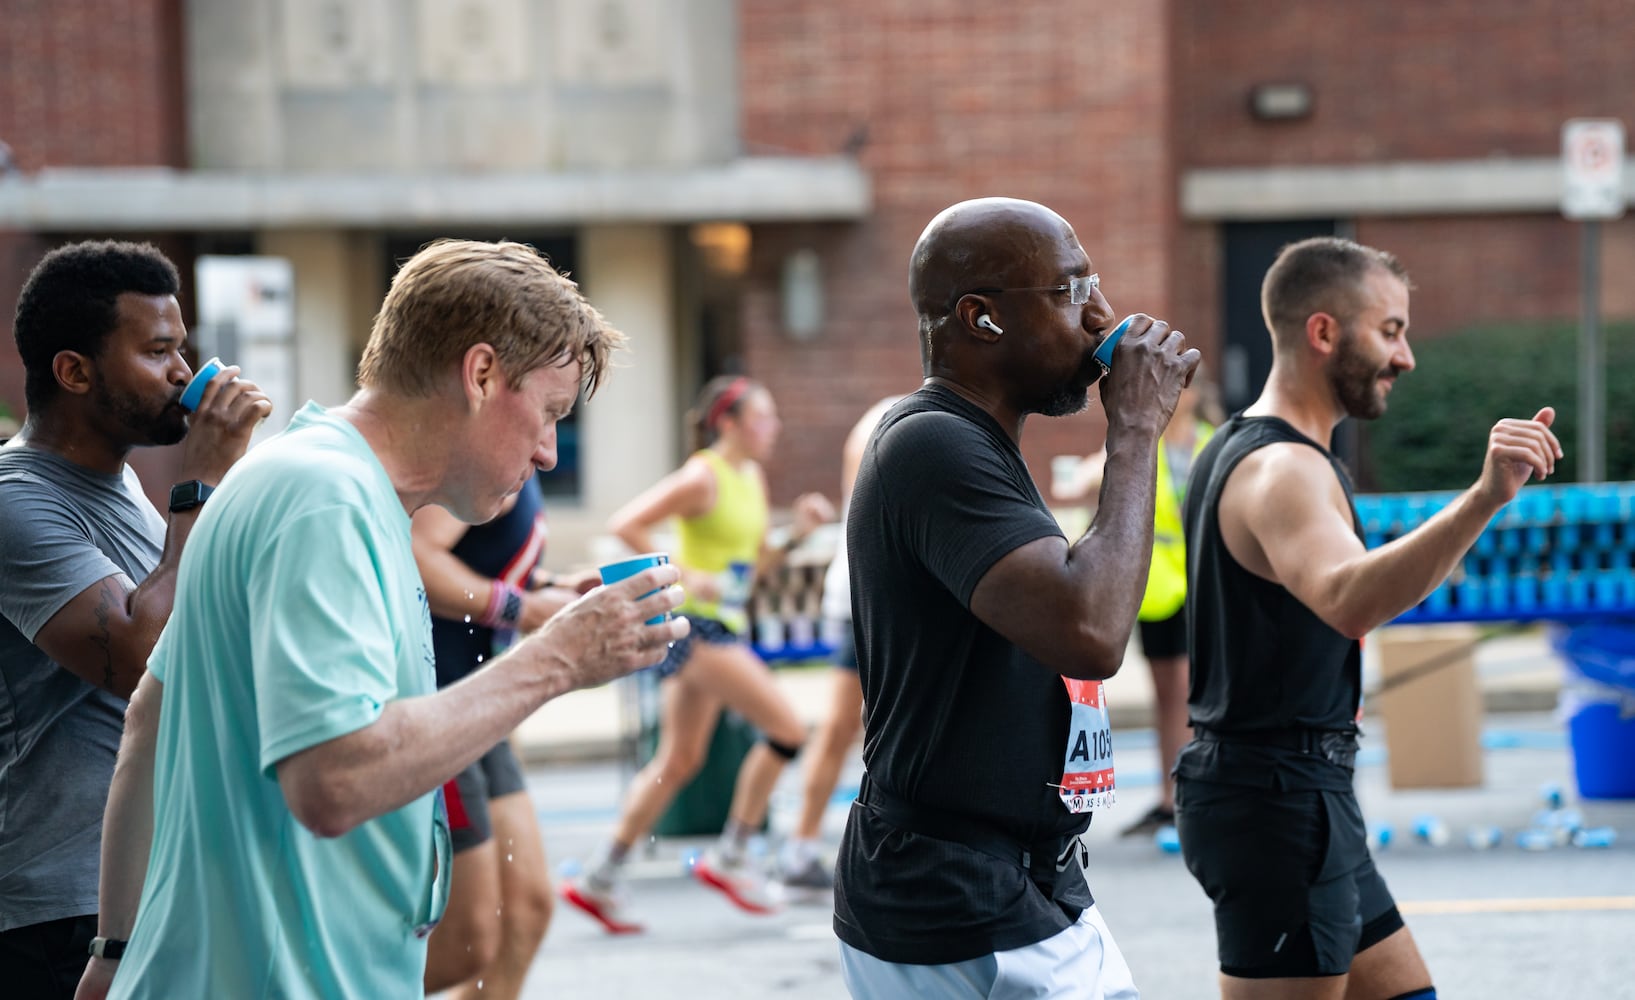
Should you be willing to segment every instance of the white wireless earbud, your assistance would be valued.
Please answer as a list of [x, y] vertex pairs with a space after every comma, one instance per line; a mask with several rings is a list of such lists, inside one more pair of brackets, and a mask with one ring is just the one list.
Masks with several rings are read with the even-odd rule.
[[976, 322], [976, 326], [987, 328], [997, 335], [1002, 335], [1003, 331], [992, 319], [989, 314], [983, 314]]

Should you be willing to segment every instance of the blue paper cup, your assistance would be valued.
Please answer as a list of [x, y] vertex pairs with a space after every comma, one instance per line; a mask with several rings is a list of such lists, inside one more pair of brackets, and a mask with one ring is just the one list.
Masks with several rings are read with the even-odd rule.
[[1110, 370], [1114, 350], [1127, 332], [1134, 319], [1133, 315], [1125, 318], [1111, 331], [1107, 335], [1095, 350], [1094, 357], [1102, 369], [1104, 375]]
[[[668, 564], [670, 559], [667, 553], [657, 552], [640, 555], [601, 566], [599, 570], [604, 585], [616, 583], [651, 567]], [[647, 624], [652, 625], [659, 624], [669, 619], [668, 613], [647, 619]], [[658, 592], [656, 589], [640, 596], [644, 598]]]
[[223, 366], [219, 358], [213, 357], [199, 368], [185, 389], [179, 401], [180, 405], [189, 412], [196, 412], [209, 381], [222, 370]]

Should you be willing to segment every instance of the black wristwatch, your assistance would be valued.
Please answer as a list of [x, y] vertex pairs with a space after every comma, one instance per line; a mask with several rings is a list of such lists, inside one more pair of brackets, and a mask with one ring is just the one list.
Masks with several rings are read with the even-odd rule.
[[188, 511], [201, 506], [214, 491], [214, 487], [209, 486], [198, 480], [191, 480], [172, 485], [169, 498], [169, 511], [173, 513]]
[[128, 945], [128, 941], [97, 936], [92, 939], [88, 948], [88, 954], [93, 957], [117, 961], [121, 958]]

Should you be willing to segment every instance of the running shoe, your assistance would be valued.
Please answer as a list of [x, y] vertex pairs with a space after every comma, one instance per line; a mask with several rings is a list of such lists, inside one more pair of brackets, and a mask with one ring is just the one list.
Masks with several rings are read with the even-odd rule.
[[1172, 809], [1167, 809], [1156, 805], [1134, 823], [1121, 830], [1120, 837], [1126, 838], [1135, 837], [1153, 837], [1163, 826], [1173, 826], [1175, 822], [1175, 815]]
[[692, 867], [692, 875], [704, 884], [721, 892], [735, 905], [749, 913], [760, 915], [769, 915], [777, 912], [766, 878], [741, 859], [735, 860], [726, 858], [712, 847], [697, 858]]
[[781, 865], [778, 872], [778, 881], [787, 889], [796, 890], [825, 891], [833, 889], [833, 874], [818, 857], [808, 857], [803, 862], [792, 865]]
[[569, 878], [562, 881], [560, 893], [564, 900], [600, 923], [609, 934], [620, 935], [641, 933], [645, 929], [642, 925], [622, 919], [623, 906], [614, 887], [599, 889], [588, 879]]

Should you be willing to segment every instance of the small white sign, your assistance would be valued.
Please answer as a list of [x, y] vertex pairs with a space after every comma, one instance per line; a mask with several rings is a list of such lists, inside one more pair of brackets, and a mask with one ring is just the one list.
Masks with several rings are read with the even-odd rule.
[[1625, 135], [1623, 123], [1613, 119], [1572, 119], [1564, 124], [1562, 132], [1562, 154], [1564, 173], [1562, 212], [1567, 219], [1591, 220], [1620, 218], [1624, 213], [1623, 170]]

